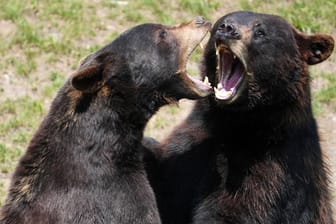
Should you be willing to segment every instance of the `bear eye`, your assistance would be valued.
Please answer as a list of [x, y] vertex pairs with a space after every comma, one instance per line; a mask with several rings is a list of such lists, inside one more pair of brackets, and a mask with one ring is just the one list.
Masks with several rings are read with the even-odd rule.
[[165, 39], [166, 38], [168, 34], [166, 30], [161, 30], [159, 34], [160, 39]]
[[259, 29], [254, 32], [254, 36], [257, 38], [262, 38], [266, 36], [266, 32], [262, 29]]

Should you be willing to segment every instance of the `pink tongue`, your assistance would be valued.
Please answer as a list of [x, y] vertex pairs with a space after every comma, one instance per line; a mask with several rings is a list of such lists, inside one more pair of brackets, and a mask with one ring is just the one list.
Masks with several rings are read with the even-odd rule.
[[235, 63], [232, 68], [232, 73], [228, 79], [222, 83], [222, 85], [226, 91], [232, 90], [231, 89], [236, 87], [242, 76], [244, 69], [241, 63], [239, 62], [237, 63]]
[[[222, 66], [221, 82], [224, 82], [225, 78], [226, 80], [225, 76], [227, 76], [231, 73], [232, 69], [233, 59], [234, 61], [233, 56], [231, 53], [227, 53], [225, 50], [221, 55], [220, 59], [222, 60], [220, 62]], [[225, 83], [219, 83], [223, 85], [220, 86], [223, 87]]]

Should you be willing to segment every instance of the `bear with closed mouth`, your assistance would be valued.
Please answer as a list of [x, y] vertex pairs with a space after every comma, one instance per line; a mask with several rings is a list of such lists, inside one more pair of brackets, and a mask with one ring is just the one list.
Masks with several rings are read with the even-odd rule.
[[276, 223], [318, 223], [333, 224], [326, 164], [323, 158], [319, 141], [317, 125], [312, 112], [310, 82], [308, 67], [326, 60], [333, 53], [334, 41], [331, 36], [323, 34], [308, 35], [297, 30], [284, 19], [279, 16], [243, 11], [228, 14], [219, 19], [212, 28], [210, 39], [204, 51], [202, 66], [202, 73], [214, 88], [214, 95], [198, 100], [189, 116], [164, 140], [159, 144], [147, 144], [155, 154], [148, 156], [148, 169], [150, 180], [155, 191], [163, 224], [193, 223], [197, 224], [212, 223]]
[[142, 138], [145, 125], [150, 117], [162, 106], [183, 98], [195, 99], [204, 97], [211, 93], [212, 88], [189, 76], [186, 70], [186, 64], [189, 56], [209, 31], [211, 24], [199, 16], [191, 22], [174, 26], [166, 26], [158, 24], [145, 24], [137, 26], [123, 33], [111, 43], [85, 58], [77, 70], [65, 83], [56, 96], [48, 113], [33, 137], [25, 153], [20, 160], [14, 173], [8, 195], [0, 213], [0, 224], [90, 224], [94, 223], [135, 224], [157, 224], [161, 223], [152, 189], [148, 182], [142, 159]]

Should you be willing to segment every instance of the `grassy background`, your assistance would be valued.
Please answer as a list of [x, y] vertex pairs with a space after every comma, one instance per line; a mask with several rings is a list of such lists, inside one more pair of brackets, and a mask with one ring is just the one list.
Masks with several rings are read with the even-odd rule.
[[[130, 27], [140, 23], [153, 22], [172, 24], [190, 20], [197, 15], [201, 15], [214, 22], [225, 13], [236, 10], [250, 10], [278, 14], [284, 17], [301, 30], [307, 32], [322, 32], [330, 34], [336, 37], [336, 0], [327, 1], [317, 0], [304, 1], [266, 0], [268, 1], [254, 0], [228, 1], [224, 0], [196, 0], [166, 1], [136, 0], [124, 1], [102, 0], [25, 0], [0, 0], [0, 53], [2, 57], [0, 63], [0, 204], [3, 202], [11, 173], [37, 127], [48, 110], [49, 104], [64, 81], [76, 68], [80, 59], [111, 41], [120, 33]], [[321, 118], [329, 116], [336, 113], [336, 58], [335, 53], [328, 61], [311, 69], [313, 79], [314, 109], [317, 116]], [[190, 108], [191, 102], [183, 101], [180, 107], [172, 106], [164, 108], [153, 118], [148, 126], [146, 134], [160, 139], [169, 131], [174, 124], [183, 118]], [[188, 66], [191, 73], [197, 75], [198, 70], [197, 63], [200, 58], [201, 51], [197, 50]]]

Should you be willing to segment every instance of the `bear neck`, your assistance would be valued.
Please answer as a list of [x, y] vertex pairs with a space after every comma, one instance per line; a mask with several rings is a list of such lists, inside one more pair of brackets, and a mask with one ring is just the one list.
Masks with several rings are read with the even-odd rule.
[[150, 118], [163, 106], [169, 104], [172, 100], [169, 99], [164, 97], [161, 93], [155, 90], [149, 91], [151, 90], [146, 90], [148, 91], [142, 91], [137, 94], [136, 95], [136, 100], [135, 98], [136, 106], [136, 110], [134, 110], [131, 116], [133, 124], [134, 123], [138, 123], [142, 128], [143, 131], [145, 127]]
[[57, 145], [60, 151], [71, 150], [85, 151], [90, 149], [99, 152], [118, 152], [118, 154], [128, 154], [133, 158], [139, 158], [137, 151], [141, 145], [145, 126], [153, 114], [163, 105], [167, 103], [159, 93], [151, 91], [137, 94], [121, 92], [115, 93], [107, 97], [101, 97], [88, 94], [76, 95], [67, 83], [59, 92], [58, 95], [53, 102], [49, 112], [39, 129], [33, 142], [37, 143], [40, 139], [49, 140], [48, 144]]
[[108, 97], [102, 98], [98, 96], [88, 94], [84, 94], [74, 100], [68, 94], [72, 91], [61, 90], [51, 106], [49, 113], [41, 125], [35, 137], [32, 142], [39, 144], [38, 141], [48, 141], [47, 145], [53, 145], [61, 153], [68, 151], [74, 151], [71, 153], [82, 152], [95, 152], [96, 158], [100, 155], [110, 156], [110, 161], [117, 160], [126, 155], [135, 160], [140, 160], [139, 148], [142, 140], [144, 126], [147, 118], [138, 109], [135, 103], [122, 96], [117, 95], [112, 97]]
[[312, 114], [311, 106], [310, 102], [304, 105], [291, 104], [279, 107], [275, 106], [262, 107], [249, 110], [231, 110], [211, 104], [208, 100], [204, 100], [202, 104], [200, 102], [198, 108], [207, 108], [204, 103], [209, 104], [208, 109], [204, 109], [207, 122], [211, 123], [210, 130], [218, 140], [223, 142], [223, 144], [233, 146], [227, 148], [246, 150], [252, 152], [255, 150], [259, 152], [261, 151], [274, 150], [278, 146], [287, 143], [295, 138], [296, 143], [302, 141], [302, 145], [306, 141], [308, 136], [315, 141], [318, 141], [316, 124]]

